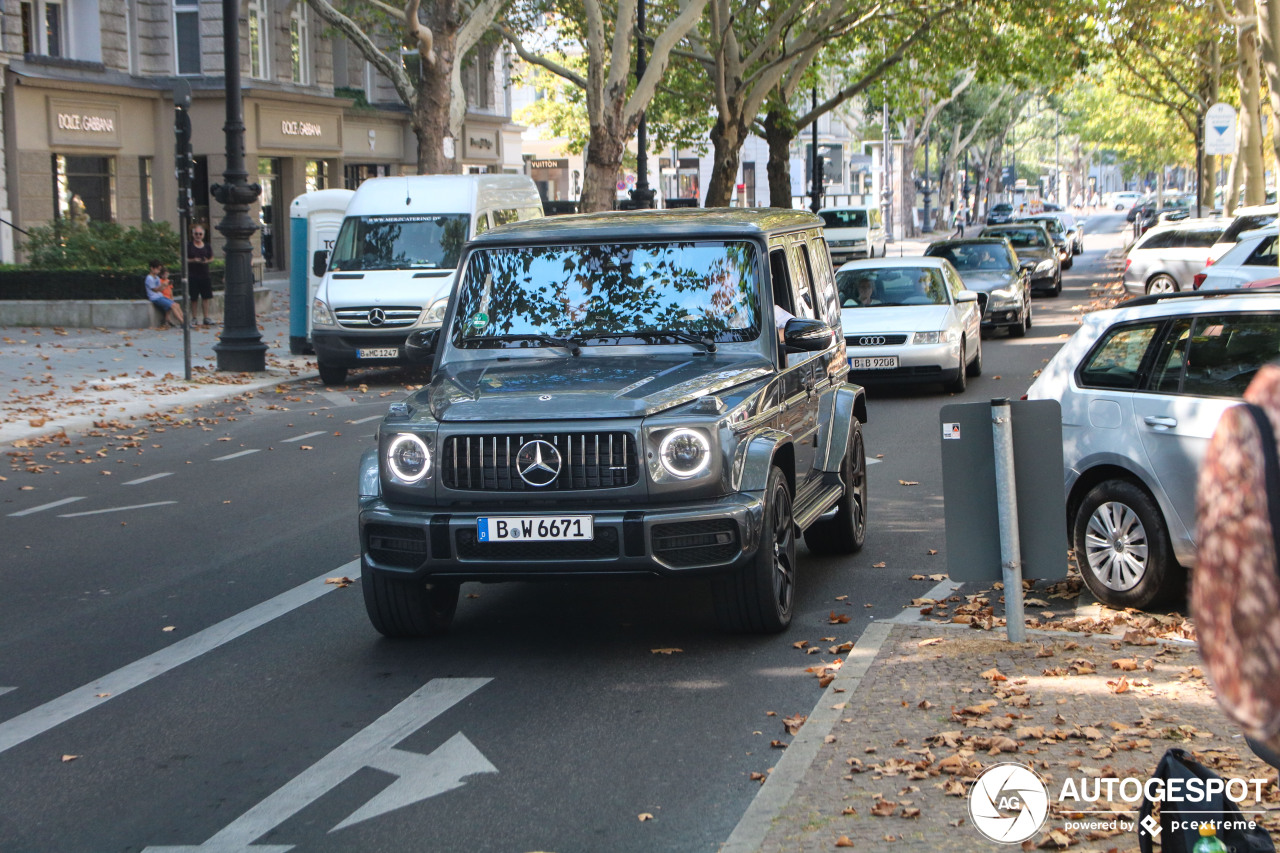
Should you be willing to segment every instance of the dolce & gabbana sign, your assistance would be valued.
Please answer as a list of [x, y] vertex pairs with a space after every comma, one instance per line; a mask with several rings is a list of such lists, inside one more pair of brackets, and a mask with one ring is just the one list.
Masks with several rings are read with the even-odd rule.
[[70, 101], [49, 100], [50, 139], [52, 143], [63, 145], [118, 147], [119, 110], [118, 106]]
[[260, 103], [257, 107], [257, 131], [259, 148], [270, 148], [304, 149], [327, 153], [338, 153], [342, 146], [340, 116], [335, 113], [306, 112], [294, 109], [269, 107]]

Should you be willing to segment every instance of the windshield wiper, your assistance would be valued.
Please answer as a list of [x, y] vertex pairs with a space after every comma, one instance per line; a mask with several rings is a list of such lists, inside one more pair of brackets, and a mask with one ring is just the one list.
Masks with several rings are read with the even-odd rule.
[[708, 353], [716, 352], [717, 346], [713, 338], [706, 334], [696, 334], [684, 330], [672, 329], [642, 328], [629, 333], [639, 337], [671, 337], [681, 342], [702, 345]]
[[576, 338], [567, 338], [546, 334], [514, 334], [512, 335], [498, 335], [470, 336], [463, 338], [464, 342], [534, 341], [568, 349], [572, 356], [580, 355], [580, 341]]

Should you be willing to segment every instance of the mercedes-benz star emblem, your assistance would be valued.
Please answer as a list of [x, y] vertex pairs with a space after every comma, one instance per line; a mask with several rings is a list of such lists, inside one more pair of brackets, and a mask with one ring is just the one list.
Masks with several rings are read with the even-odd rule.
[[371, 308], [368, 313], [368, 322], [370, 326], [381, 326], [386, 322], [386, 317], [382, 308]]
[[559, 475], [562, 464], [561, 454], [555, 446], [545, 440], [533, 440], [522, 445], [517, 454], [515, 463], [517, 472], [523, 481], [534, 487], [543, 487], [551, 484]]

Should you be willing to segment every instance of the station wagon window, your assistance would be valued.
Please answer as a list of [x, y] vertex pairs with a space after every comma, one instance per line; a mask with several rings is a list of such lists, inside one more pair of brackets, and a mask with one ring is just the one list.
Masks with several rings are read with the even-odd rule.
[[1245, 265], [1277, 267], [1277, 239], [1275, 235], [1264, 238], [1245, 261]]
[[1158, 392], [1221, 397], [1241, 397], [1259, 368], [1280, 354], [1280, 314], [1226, 314], [1183, 319], [1176, 322], [1163, 342], [1151, 388]]
[[1142, 361], [1160, 323], [1160, 321], [1112, 329], [1079, 369], [1078, 380], [1081, 385], [1087, 387], [1122, 390], [1134, 390], [1140, 385]]
[[1165, 230], [1167, 231], [1153, 232], [1135, 248], [1144, 249], [1163, 249], [1172, 247], [1178, 232], [1171, 230]]

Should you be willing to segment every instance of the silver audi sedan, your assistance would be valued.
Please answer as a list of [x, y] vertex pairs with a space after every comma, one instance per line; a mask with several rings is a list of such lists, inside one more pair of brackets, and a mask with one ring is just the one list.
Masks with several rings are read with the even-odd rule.
[[854, 260], [839, 267], [836, 276], [850, 366], [850, 378], [861, 384], [942, 383], [947, 391], [964, 392], [968, 377], [979, 375], [983, 371], [978, 294], [965, 288], [960, 276], [950, 262], [942, 258], [916, 257]]

